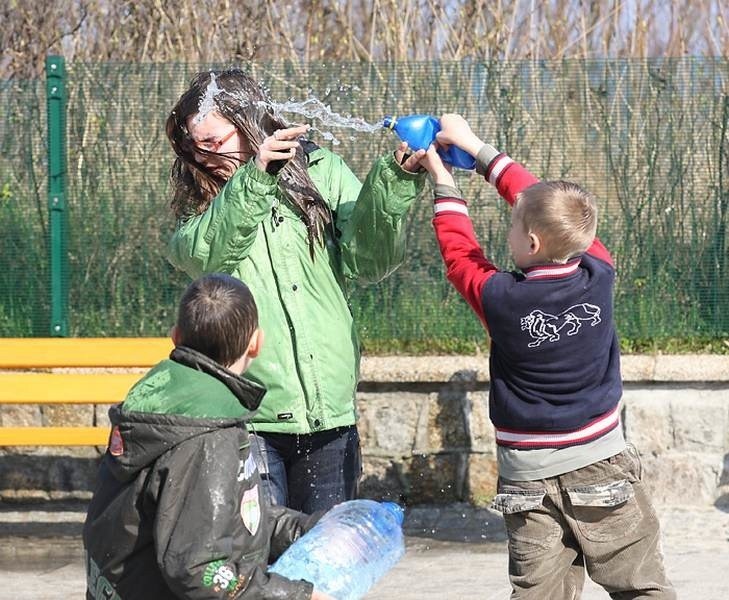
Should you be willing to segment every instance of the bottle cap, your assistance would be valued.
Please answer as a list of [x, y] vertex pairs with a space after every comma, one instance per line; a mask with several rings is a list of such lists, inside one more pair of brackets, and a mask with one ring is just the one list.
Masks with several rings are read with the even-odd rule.
[[382, 502], [382, 507], [388, 511], [395, 519], [399, 526], [402, 526], [404, 519], [404, 510], [401, 506], [396, 503], [392, 502]]
[[398, 120], [394, 117], [389, 116], [385, 116], [383, 120], [383, 127], [387, 128], [388, 129], [393, 130]]

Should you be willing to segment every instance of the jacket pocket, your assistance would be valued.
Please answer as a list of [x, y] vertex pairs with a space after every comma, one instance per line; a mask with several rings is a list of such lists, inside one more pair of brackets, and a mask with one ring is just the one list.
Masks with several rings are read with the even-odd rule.
[[618, 480], [613, 482], [573, 487], [566, 490], [570, 501], [579, 530], [586, 539], [596, 542], [607, 542], [619, 539], [629, 534], [637, 527], [641, 520], [642, 514], [635, 497], [635, 493], [632, 483], [627, 480]]

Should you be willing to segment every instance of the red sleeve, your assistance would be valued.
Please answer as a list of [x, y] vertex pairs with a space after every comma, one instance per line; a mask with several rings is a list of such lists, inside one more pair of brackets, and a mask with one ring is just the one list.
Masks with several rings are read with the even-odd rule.
[[592, 245], [587, 249], [586, 253], [607, 263], [614, 268], [614, 264], [611, 255], [607, 249], [600, 240], [596, 237], [593, 241]]
[[485, 177], [491, 184], [495, 186], [500, 195], [513, 207], [517, 194], [540, 180], [521, 165], [513, 161], [508, 155], [501, 153], [494, 158], [489, 164], [486, 170]]
[[454, 198], [442, 198], [435, 201], [435, 214], [433, 223], [441, 254], [445, 263], [447, 278], [473, 309], [486, 326], [482, 300], [482, 290], [487, 280], [497, 272], [497, 268], [485, 256], [477, 241], [471, 220], [468, 215], [466, 203], [462, 200]]

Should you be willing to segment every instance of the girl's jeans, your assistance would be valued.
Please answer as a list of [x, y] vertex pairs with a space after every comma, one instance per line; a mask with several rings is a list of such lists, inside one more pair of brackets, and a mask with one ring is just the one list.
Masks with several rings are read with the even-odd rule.
[[264, 492], [272, 504], [283, 505], [308, 514], [321, 510], [327, 510], [337, 503], [355, 498], [362, 469], [358, 430], [354, 425], [316, 433], [303, 435], [259, 432], [251, 435], [251, 451], [262, 477]]
[[567, 600], [580, 598], [586, 570], [591, 579], [602, 586], [614, 600], [624, 600], [641, 598], [675, 600], [676, 594], [664, 571], [658, 520], [641, 481], [642, 472], [641, 462], [634, 448], [630, 446], [617, 455], [577, 470], [543, 480], [519, 482], [500, 479], [493, 507], [503, 512], [509, 540], [509, 575], [513, 591], [511, 598], [522, 600]]

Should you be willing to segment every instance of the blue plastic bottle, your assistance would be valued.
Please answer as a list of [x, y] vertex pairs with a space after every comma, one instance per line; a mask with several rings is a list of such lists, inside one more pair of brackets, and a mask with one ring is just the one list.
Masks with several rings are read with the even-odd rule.
[[302, 579], [314, 583], [315, 589], [330, 595], [338, 600], [358, 600], [404, 555], [403, 524], [404, 510], [396, 503], [358, 499], [338, 504], [326, 513], [315, 526], [287, 549], [271, 567], [270, 571], [294, 580]]
[[[383, 121], [383, 126], [394, 131], [413, 150], [427, 149], [436, 139], [436, 135], [441, 129], [439, 121], [435, 116], [417, 114], [396, 118], [386, 116]], [[475, 167], [475, 159], [469, 154], [456, 146], [451, 145], [447, 150], [439, 149], [439, 153], [444, 162], [448, 163], [455, 167], [472, 171]]]

